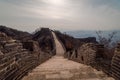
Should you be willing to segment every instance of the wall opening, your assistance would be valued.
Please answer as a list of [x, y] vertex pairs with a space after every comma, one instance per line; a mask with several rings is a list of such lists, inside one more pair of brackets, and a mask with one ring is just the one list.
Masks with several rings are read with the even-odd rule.
[[33, 42], [23, 42], [23, 48], [30, 50], [28, 51], [33, 51]]
[[78, 54], [76, 49], [75, 52], [75, 57], [78, 58]]
[[81, 56], [81, 60], [84, 61], [83, 56]]
[[72, 55], [72, 51], [70, 51], [70, 58]]

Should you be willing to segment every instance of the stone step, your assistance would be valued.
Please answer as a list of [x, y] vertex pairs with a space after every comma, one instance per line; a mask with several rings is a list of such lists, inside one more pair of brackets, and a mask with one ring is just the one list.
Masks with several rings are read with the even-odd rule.
[[29, 76], [24, 77], [23, 80], [38, 80], [36, 79], [41, 80], [83, 80], [81, 79], [86, 80], [114, 80], [113, 78], [109, 77], [104, 73], [102, 71], [98, 71], [89, 66], [84, 65], [79, 63], [74, 62], [70, 60], [65, 59], [61, 57], [57, 57], [55, 56], [53, 57], [49, 60], [35, 68], [32, 72], [27, 75]]

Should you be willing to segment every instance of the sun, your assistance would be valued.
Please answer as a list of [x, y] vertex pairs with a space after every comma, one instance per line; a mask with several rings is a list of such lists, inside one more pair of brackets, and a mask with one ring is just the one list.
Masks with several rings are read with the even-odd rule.
[[43, 2], [53, 5], [63, 5], [65, 2], [65, 0], [43, 0]]
[[64, 3], [64, 0], [48, 0], [51, 1], [52, 5], [53, 4], [59, 5]]

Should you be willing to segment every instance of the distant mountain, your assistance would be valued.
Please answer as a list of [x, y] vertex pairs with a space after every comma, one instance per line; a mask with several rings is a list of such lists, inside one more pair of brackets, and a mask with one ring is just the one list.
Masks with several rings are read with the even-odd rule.
[[0, 32], [2, 32], [6, 34], [7, 34], [7, 36], [11, 37], [18, 40], [27, 40], [32, 39], [32, 34], [29, 34], [31, 33], [21, 31], [14, 29], [4, 26], [0, 26]]
[[[98, 41], [98, 35], [97, 37], [96, 31], [69, 31], [65, 32], [65, 33], [76, 38], [81, 38], [92, 37], [96, 37]], [[114, 37], [114, 41], [120, 41], [120, 31], [116, 31], [114, 32], [117, 32]], [[108, 37], [109, 34], [113, 32], [115, 31], [112, 31], [103, 31], [103, 35], [104, 37]]]

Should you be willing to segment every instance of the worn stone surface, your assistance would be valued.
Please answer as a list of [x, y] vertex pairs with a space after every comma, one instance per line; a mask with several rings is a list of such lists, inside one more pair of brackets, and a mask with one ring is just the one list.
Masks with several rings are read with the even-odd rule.
[[54, 33], [53, 32], [53, 36], [55, 40], [56, 46], [56, 56], [53, 57], [44, 63], [35, 68], [32, 72], [27, 75], [29, 76], [25, 76], [22, 80], [114, 80], [113, 78], [109, 77], [104, 73], [100, 71], [98, 71], [89, 66], [87, 66], [83, 64], [78, 63], [64, 58], [63, 55], [64, 57], [63, 53], [64, 55], [64, 49], [56, 37]]
[[[50, 29], [46, 28], [42, 28], [41, 31], [36, 32], [36, 34], [32, 35], [28, 33], [16, 30], [2, 26], [0, 26], [0, 73], [0, 80], [19, 80], [31, 70], [37, 66], [40, 67], [41, 69], [41, 66], [38, 66], [41, 63], [47, 60], [52, 56], [50, 55], [55, 55], [55, 50], [58, 56], [63, 56], [63, 55], [66, 49], [65, 57], [74, 61], [89, 65], [93, 67], [96, 68], [97, 66], [98, 70], [102, 70], [106, 73], [111, 75], [117, 80], [119, 80], [120, 76], [119, 66], [120, 58], [119, 54], [120, 52], [120, 43], [118, 46], [115, 51], [114, 57], [111, 56], [112, 60], [112, 65], [111, 63], [111, 59], [107, 59], [107, 55], [109, 55], [109, 53], [105, 54], [104, 46], [102, 45], [97, 45], [93, 43], [96, 42], [95, 38], [76, 39], [72, 37], [65, 34], [57, 33], [57, 37], [53, 34], [52, 34]], [[86, 74], [87, 72], [80, 73], [78, 68], [77, 70], [75, 66], [73, 70], [67, 70], [64, 68], [67, 67], [68, 69], [68, 64], [66, 63], [65, 63], [63, 67], [61, 62], [67, 62], [68, 62], [70, 67], [73, 62], [69, 63], [69, 59], [68, 61], [62, 57], [53, 57], [50, 61], [53, 61], [48, 64], [47, 62], [44, 64], [52, 65], [56, 65], [51, 67], [57, 67], [56, 70], [45, 72], [46, 71], [41, 72], [45, 74], [43, 74], [38, 77], [40, 80], [45, 78], [47, 79], [52, 78], [56, 78], [59, 80], [66, 78], [65, 79], [65, 80], [69, 78], [74, 80], [71, 76], [76, 78], [76, 80], [83, 79], [90, 76], [89, 80], [91, 79], [94, 80], [99, 80], [99, 78], [98, 77], [94, 77], [98, 74], [96, 73], [101, 73], [100, 78], [105, 76], [106, 76], [103, 72], [95, 71], [95, 75], [94, 73]], [[57, 71], [59, 67], [61, 67], [65, 70], [59, 71]], [[83, 68], [88, 71], [93, 71], [93, 68], [91, 69], [89, 69]], [[35, 75], [31, 77], [35, 77], [37, 79], [36, 75]], [[91, 43], [85, 43], [87, 42], [93, 42]], [[59, 60], [60, 62], [61, 64], [59, 64]], [[48, 67], [45, 69], [49, 69]], [[83, 76], [79, 76], [79, 74], [81, 75]], [[5, 32], [3, 33], [1, 33], [1, 32]], [[76, 65], [75, 62], [74, 65]], [[81, 65], [83, 64], [78, 64]], [[48, 74], [50, 75], [45, 75]], [[103, 78], [101, 79], [104, 80]], [[75, 76], [74, 74], [75, 72]]]
[[54, 38], [55, 43], [56, 45], [55, 44], [56, 48], [56, 55], [60, 56], [64, 56], [65, 50], [63, 47], [63, 45], [59, 42], [57, 37], [53, 31], [52, 34]]
[[29, 76], [25, 76], [22, 80], [114, 80], [113, 78], [109, 77], [104, 73], [102, 71], [98, 71], [89, 66], [87, 66], [83, 64], [78, 63], [64, 58], [65, 57], [55, 56], [53, 57], [49, 60], [35, 68], [32, 72], [27, 75]]

